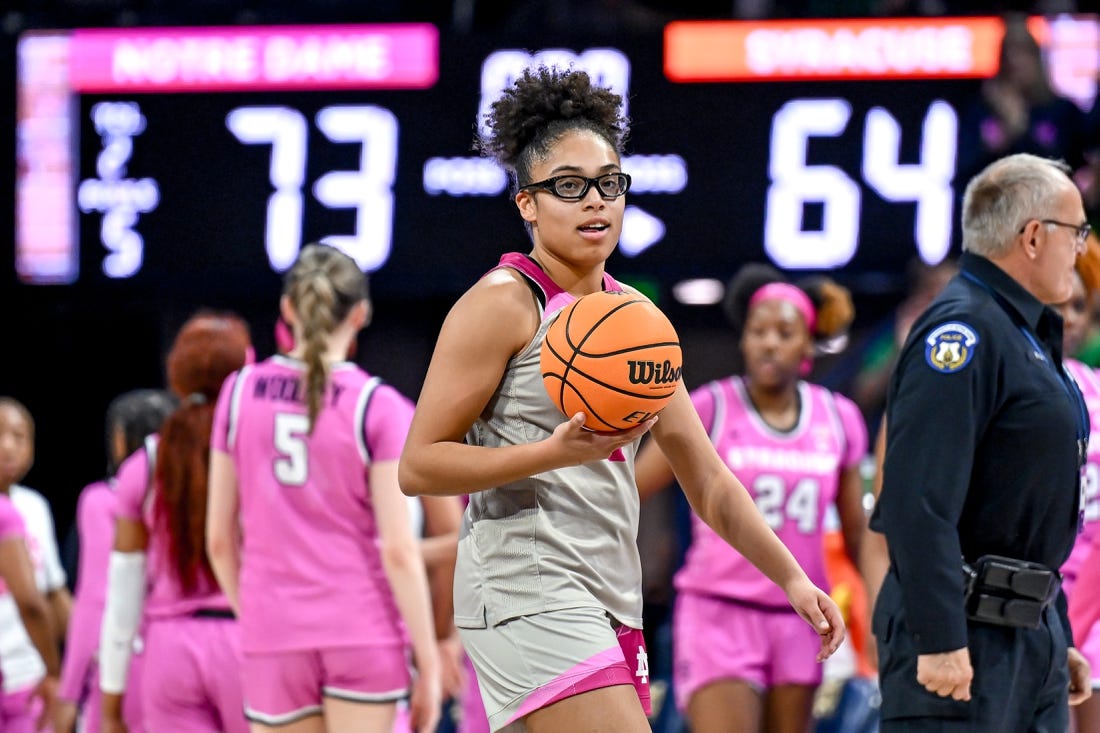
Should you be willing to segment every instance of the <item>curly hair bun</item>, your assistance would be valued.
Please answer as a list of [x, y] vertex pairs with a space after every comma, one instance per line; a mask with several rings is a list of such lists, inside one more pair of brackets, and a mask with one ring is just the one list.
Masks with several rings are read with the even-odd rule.
[[622, 113], [622, 97], [607, 88], [593, 85], [586, 71], [540, 66], [525, 69], [522, 74], [491, 106], [487, 121], [488, 132], [475, 140], [475, 148], [507, 169], [524, 175], [533, 160], [545, 155], [562, 134], [572, 129], [588, 129], [600, 135], [618, 152], [622, 153], [622, 146], [628, 131], [628, 120]]

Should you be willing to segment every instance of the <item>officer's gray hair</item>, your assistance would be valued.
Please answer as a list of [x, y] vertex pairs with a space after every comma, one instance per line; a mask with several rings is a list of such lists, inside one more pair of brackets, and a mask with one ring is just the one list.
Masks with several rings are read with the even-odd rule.
[[1071, 168], [1061, 161], [1021, 153], [1005, 157], [990, 164], [969, 182], [964, 192], [962, 213], [963, 249], [986, 257], [996, 258], [1007, 254], [1014, 239], [1029, 219], [1049, 217], [1058, 196], [1073, 182], [1068, 178]]

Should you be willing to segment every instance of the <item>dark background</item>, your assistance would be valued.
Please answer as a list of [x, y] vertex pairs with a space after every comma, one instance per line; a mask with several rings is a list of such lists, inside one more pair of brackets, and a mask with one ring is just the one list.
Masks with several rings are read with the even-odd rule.
[[[657, 4], [591, 3], [592, 13], [557, 17], [526, 4], [465, 3], [375, 4], [367, 17], [334, 1], [310, 4], [309, 17], [278, 3], [191, 3], [188, 10], [157, 3], [38, 3], [0, 13], [0, 141], [0, 170], [14, 171], [15, 42], [22, 29], [97, 25], [428, 20], [441, 27], [440, 80], [429, 90], [362, 93], [326, 92], [106, 96], [79, 98], [81, 177], [90, 176], [99, 141], [87, 119], [89, 106], [99, 99], [134, 99], [149, 119], [149, 127], [136, 141], [129, 175], [155, 177], [161, 185], [161, 204], [137, 225], [147, 243], [143, 269], [129, 280], [109, 280], [99, 270], [106, 251], [96, 243], [100, 214], [81, 215], [81, 275], [73, 285], [26, 286], [15, 276], [13, 247], [0, 245], [0, 392], [24, 401], [37, 420], [37, 460], [25, 483], [43, 492], [52, 502], [60, 534], [70, 525], [78, 490], [104, 473], [103, 416], [110, 399], [131, 388], [163, 386], [163, 358], [177, 327], [199, 307], [230, 308], [249, 320], [259, 356], [271, 354], [280, 278], [267, 264], [261, 244], [269, 146], [243, 146], [224, 128], [225, 111], [244, 104], [284, 103], [311, 115], [328, 104], [377, 104], [393, 111], [401, 125], [392, 259], [372, 276], [375, 320], [361, 335], [357, 361], [415, 399], [441, 322], [452, 301], [507, 250], [527, 251], [529, 243], [507, 196], [460, 198], [427, 196], [421, 184], [422, 163], [431, 156], [470, 156], [482, 60], [492, 49], [615, 46], [631, 58], [630, 111], [634, 123], [627, 154], [680, 154], [687, 163], [690, 184], [680, 194], [630, 194], [630, 202], [661, 218], [668, 230], [663, 240], [636, 259], [615, 255], [607, 270], [650, 291], [677, 325], [685, 351], [685, 378], [690, 387], [730, 371], [734, 352], [719, 307], [678, 306], [669, 292], [684, 277], [728, 278], [744, 261], [764, 260], [763, 235], [771, 118], [784, 102], [797, 98], [843, 97], [854, 107], [846, 134], [810, 144], [810, 161], [838, 166], [859, 181], [864, 117], [871, 106], [884, 106], [903, 124], [902, 162], [915, 162], [920, 124], [931, 101], [944, 98], [961, 112], [978, 87], [976, 81], [674, 85], [662, 77], [660, 28], [671, 17], [722, 17], [729, 9], [689, 3], [674, 13]], [[849, 377], [862, 339], [883, 324], [904, 288], [904, 266], [914, 256], [912, 204], [888, 204], [864, 184], [859, 252], [851, 264], [831, 274], [854, 291], [858, 313], [851, 354], [819, 361], [816, 377], [841, 388]], [[308, 187], [323, 170], [354, 169], [357, 150], [327, 144], [312, 127]], [[350, 214], [307, 205], [303, 243], [320, 233], [350, 230]], [[12, 173], [0, 187], [0, 232], [14, 233]], [[813, 228], [814, 207], [807, 207], [805, 228]], [[811, 2], [801, 9], [805, 15], [822, 15]]]

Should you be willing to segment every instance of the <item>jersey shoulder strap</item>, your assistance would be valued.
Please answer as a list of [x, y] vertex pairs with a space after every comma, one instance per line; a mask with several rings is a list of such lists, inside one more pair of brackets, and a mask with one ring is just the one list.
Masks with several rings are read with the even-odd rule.
[[367, 418], [371, 399], [377, 389], [383, 382], [380, 378], [375, 376], [368, 379], [364, 384], [357, 399], [355, 411], [356, 436], [360, 455], [365, 465], [369, 465], [371, 460], [367, 435]]
[[145, 438], [142, 450], [146, 451], [145, 452], [147, 463], [147, 471], [146, 484], [143, 502], [144, 511], [147, 515], [152, 507], [156, 477], [157, 458], [159, 445], [159, 437], [155, 434], [150, 434]]

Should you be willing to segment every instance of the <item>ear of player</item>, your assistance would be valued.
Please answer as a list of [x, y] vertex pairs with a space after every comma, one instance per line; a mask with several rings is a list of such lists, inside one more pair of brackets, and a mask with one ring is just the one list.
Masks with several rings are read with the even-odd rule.
[[608, 432], [631, 428], [644, 422], [661, 410], [673, 396], [681, 380], [682, 354], [677, 333], [665, 314], [646, 298], [635, 294], [601, 291], [584, 296], [562, 309], [548, 329], [543, 343], [540, 362], [544, 385], [551, 400], [568, 417], [582, 411], [586, 415], [585, 427], [595, 431]]

